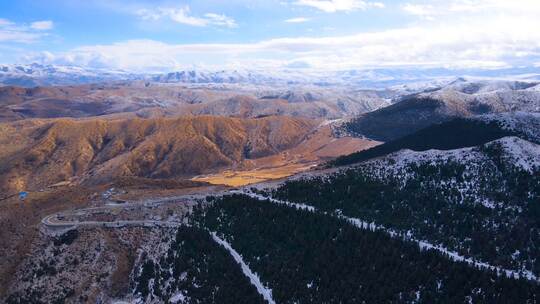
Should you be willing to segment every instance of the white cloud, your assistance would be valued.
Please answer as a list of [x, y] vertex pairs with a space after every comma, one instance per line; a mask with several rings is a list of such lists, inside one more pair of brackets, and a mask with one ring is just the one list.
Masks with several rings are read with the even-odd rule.
[[326, 37], [305, 37], [270, 39], [254, 43], [220, 44], [170, 44], [149, 40], [136, 40], [107, 45], [86, 46], [73, 49], [67, 52], [54, 54], [53, 58], [35, 57], [44, 63], [73, 64], [94, 67], [105, 67], [138, 71], [166, 71], [195, 65], [216, 68], [236, 68], [240, 67], [267, 68], [283, 67], [295, 62], [300, 62], [317, 69], [338, 69], [372, 67], [397, 66], [456, 67], [501, 67], [528, 62], [540, 62], [540, 32], [535, 30], [540, 27], [540, 20], [532, 19], [518, 20], [502, 16], [488, 20], [484, 19], [463, 25], [449, 24], [411, 27], [377, 32], [361, 33], [354, 35]]
[[310, 21], [310, 19], [305, 17], [297, 17], [295, 18], [287, 19], [283, 22], [290, 23], [304, 23]]
[[233, 28], [238, 27], [238, 26], [235, 20], [222, 14], [208, 13], [204, 15], [207, 19], [209, 23], [214, 25], [227, 27], [229, 28]]
[[40, 21], [29, 24], [19, 24], [6, 19], [0, 19], [0, 42], [28, 43], [32, 43], [36, 42], [40, 39], [48, 34], [46, 31], [52, 29], [52, 21]]
[[43, 20], [45, 21], [40, 21], [32, 22], [29, 27], [35, 30], [49, 30], [53, 29], [54, 26], [53, 21], [47, 20]]
[[206, 26], [208, 25], [208, 21], [202, 18], [195, 17], [189, 15], [190, 11], [189, 7], [184, 7], [186, 8], [175, 9], [171, 9], [163, 10], [164, 13], [172, 20], [178, 23], [194, 26]]
[[403, 10], [409, 14], [420, 16], [426, 18], [432, 18], [435, 13], [436, 15], [437, 11], [432, 5], [426, 4], [414, 4], [408, 3], [403, 6]]
[[468, 0], [452, 0], [450, 1], [445, 1], [448, 10], [452, 12], [480, 12], [488, 10], [499, 10], [522, 11], [526, 11], [530, 12], [531, 10], [536, 11], [540, 10], [540, 2], [536, 0], [516, 0], [512, 1], [502, 0], [474, 0], [476, 1]]
[[384, 4], [380, 2], [369, 2], [361, 0], [297, 0], [294, 4], [302, 6], [307, 6], [315, 8], [328, 13], [333, 13], [341, 11], [365, 10], [369, 8], [384, 8]]
[[207, 13], [202, 17], [192, 16], [190, 10], [189, 6], [178, 8], [165, 8], [161, 7], [156, 9], [139, 9], [136, 13], [141, 19], [149, 21], [156, 21], [164, 18], [168, 18], [177, 23], [193, 26], [204, 27], [210, 25], [231, 28], [237, 27], [237, 24], [235, 20], [225, 15], [213, 13]]
[[456, 17], [462, 17], [466, 15], [501, 14], [505, 15], [518, 13], [523, 14], [540, 13], [540, 1], [536, 0], [516, 0], [512, 1], [502, 0], [432, 0], [422, 0], [410, 3], [406, 3], [402, 7], [405, 12], [409, 14], [419, 16], [426, 19], [435, 20], [435, 18]]

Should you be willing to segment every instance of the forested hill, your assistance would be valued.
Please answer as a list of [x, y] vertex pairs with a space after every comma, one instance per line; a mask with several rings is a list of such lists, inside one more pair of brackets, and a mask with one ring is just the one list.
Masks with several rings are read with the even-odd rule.
[[461, 255], [513, 270], [539, 275], [540, 271], [540, 199], [540, 145], [516, 137], [506, 137], [477, 147], [445, 151], [432, 150], [423, 152], [404, 150], [373, 160], [361, 163], [357, 166], [343, 169], [331, 175], [311, 176], [288, 181], [272, 193], [275, 198], [314, 206], [329, 213], [336, 213], [374, 223], [457, 252]]
[[516, 136], [535, 143], [540, 143], [540, 113], [517, 113], [508, 113], [493, 115], [488, 115], [471, 118], [457, 118], [447, 122], [432, 125], [414, 133], [372, 148], [341, 157], [329, 162], [328, 166], [344, 166], [364, 161], [389, 154], [404, 149], [409, 149], [415, 151], [424, 151], [432, 149], [441, 150], [449, 150], [477, 146], [507, 136]]
[[413, 96], [390, 106], [371, 112], [363, 114], [344, 124], [342, 128], [348, 133], [357, 136], [361, 136], [380, 141], [390, 141], [407, 135], [433, 124], [447, 121], [457, 117], [464, 116], [454, 111], [442, 101], [430, 98], [421, 98]]
[[275, 303], [462, 303], [466, 302], [481, 303], [525, 303], [538, 297], [540, 290], [536, 283], [523, 280], [507, 279], [491, 271], [475, 269], [464, 263], [453, 262], [435, 251], [423, 251], [415, 244], [395, 239], [380, 231], [361, 230], [350, 223], [321, 212], [302, 210], [255, 199], [242, 195], [235, 195], [214, 199], [210, 206], [199, 210], [195, 215], [194, 225], [215, 233], [230, 243], [254, 272], [258, 274], [264, 285], [271, 290]]

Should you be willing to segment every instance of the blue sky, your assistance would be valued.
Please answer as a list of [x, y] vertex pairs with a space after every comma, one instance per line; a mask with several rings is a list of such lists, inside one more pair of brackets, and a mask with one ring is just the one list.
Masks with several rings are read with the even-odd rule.
[[83, 1], [79, 0], [18, 0], [0, 2], [0, 63], [30, 63], [59, 64], [138, 71], [163, 71], [188, 68], [227, 69], [240, 68], [289, 68], [336, 69], [413, 66], [418, 67], [494, 68], [514, 66], [538, 66], [540, 62], [540, 17], [540, 0], [412, 0], [408, 1], [388, 0], [179, 0], [172, 1], [110, 0]]

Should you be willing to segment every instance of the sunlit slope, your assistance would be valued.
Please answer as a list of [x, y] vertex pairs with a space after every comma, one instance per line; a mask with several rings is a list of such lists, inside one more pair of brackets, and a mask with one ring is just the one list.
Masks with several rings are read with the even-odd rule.
[[318, 125], [317, 121], [305, 119], [284, 117], [269, 117], [257, 119], [242, 119], [206, 116], [164, 119], [132, 119], [106, 120], [100, 119], [78, 120], [63, 119], [36, 121], [32, 120], [0, 125], [0, 185], [3, 190], [14, 191], [25, 189], [37, 189], [64, 181], [95, 183], [107, 182], [119, 176], [133, 176], [157, 178], [172, 178], [189, 176], [216, 171], [221, 168], [232, 167], [247, 159], [269, 156], [297, 145]]

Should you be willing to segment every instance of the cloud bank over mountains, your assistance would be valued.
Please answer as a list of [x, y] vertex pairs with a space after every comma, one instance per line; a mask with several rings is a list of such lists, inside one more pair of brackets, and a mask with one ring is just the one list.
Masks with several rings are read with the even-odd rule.
[[497, 19], [489, 23], [479, 22], [477, 27], [441, 25], [430, 27], [412, 26], [407, 28], [334, 37], [300, 37], [271, 39], [253, 43], [207, 44], [169, 44], [152, 40], [135, 40], [106, 45], [94, 45], [78, 47], [66, 52], [31, 55], [27, 60], [57, 64], [74, 64], [93, 67], [108, 67], [131, 70], [167, 68], [173, 66], [189, 66], [195, 64], [205, 65], [209, 67], [229, 67], [255, 65], [262, 68], [269, 66], [285, 66], [293, 62], [303, 62], [309, 67], [320, 69], [400, 66], [475, 68], [498, 68], [526, 64], [531, 61], [540, 62], [540, 31], [520, 31], [520, 28], [540, 28], [538, 21], [522, 20], [518, 23], [514, 20]]
[[[180, 38], [166, 41], [150, 35], [139, 39], [122, 39], [112, 42], [93, 44], [85, 44], [60, 50], [26, 51], [20, 57], [20, 61], [47, 64], [75, 65], [84, 67], [120, 69], [137, 72], [149, 72], [202, 67], [212, 69], [297, 67], [327, 70], [389, 67], [428, 67], [489, 69], [540, 65], [540, 2], [531, 0], [506, 1], [498, 0], [469, 0], [431, 1], [421, 0], [401, 1], [397, 3], [354, 0], [290, 0], [274, 4], [284, 10], [290, 10], [289, 18], [283, 18], [277, 21], [284, 27], [304, 27], [308, 29], [300, 34], [285, 30], [278, 35], [269, 35], [242, 40], [230, 39], [203, 41], [186, 41]], [[229, 15], [221, 10], [208, 5], [206, 9], [195, 12], [187, 5], [147, 7], [129, 11], [140, 21], [157, 26], [162, 22], [169, 22], [174, 25], [190, 28], [204, 28], [208, 31], [230, 31], [236, 32], [249, 31], [248, 19]], [[407, 21], [390, 23], [386, 26], [349, 31], [338, 30], [331, 32], [314, 29], [318, 21], [328, 15], [362, 14], [365, 10], [390, 18], [397, 15]], [[12, 41], [30, 43], [41, 40], [56, 27], [54, 21], [46, 20], [23, 24], [18, 24], [6, 19], [0, 19], [0, 41]], [[232, 3], [241, 4], [244, 0], [236, 0]], [[249, 9], [255, 9], [256, 0]], [[228, 32], [223, 32], [220, 36], [226, 37]], [[325, 24], [327, 28], [334, 24]]]

